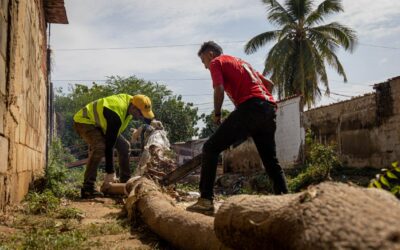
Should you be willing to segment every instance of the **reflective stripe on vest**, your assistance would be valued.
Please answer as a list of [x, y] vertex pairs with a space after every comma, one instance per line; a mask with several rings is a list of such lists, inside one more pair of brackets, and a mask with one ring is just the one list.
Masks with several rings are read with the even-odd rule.
[[98, 127], [101, 127], [99, 116], [97, 108], [97, 102], [99, 101], [94, 101], [93, 104], [93, 112], [95, 120], [95, 122]]

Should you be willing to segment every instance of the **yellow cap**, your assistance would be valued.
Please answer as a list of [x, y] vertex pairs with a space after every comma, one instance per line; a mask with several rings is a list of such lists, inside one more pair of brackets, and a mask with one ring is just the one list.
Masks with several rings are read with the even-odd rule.
[[150, 98], [144, 95], [136, 95], [132, 98], [131, 102], [133, 105], [139, 109], [144, 117], [148, 119], [152, 119], [154, 118], [154, 114], [152, 111], [152, 106]]

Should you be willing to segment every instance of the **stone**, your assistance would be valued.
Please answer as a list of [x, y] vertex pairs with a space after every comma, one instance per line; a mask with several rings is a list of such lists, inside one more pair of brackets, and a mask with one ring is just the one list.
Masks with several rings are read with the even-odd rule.
[[8, 139], [2, 136], [0, 136], [0, 155], [2, 156], [2, 160], [0, 160], [0, 174], [5, 174], [7, 173], [8, 163], [8, 149], [9, 143]]
[[9, 0], [0, 0], [0, 9], [2, 10], [2, 14], [7, 21], [8, 18], [8, 8]]
[[4, 135], [4, 117], [6, 108], [4, 103], [2, 101], [0, 97], [0, 135]]
[[6, 94], [6, 68], [5, 59], [4, 61], [1, 55], [0, 58], [0, 101], [4, 103], [3, 95], [4, 97]]
[[8, 34], [8, 27], [7, 22], [2, 18], [4, 17], [0, 16], [0, 54], [4, 57], [2, 58], [6, 59], [7, 42]]

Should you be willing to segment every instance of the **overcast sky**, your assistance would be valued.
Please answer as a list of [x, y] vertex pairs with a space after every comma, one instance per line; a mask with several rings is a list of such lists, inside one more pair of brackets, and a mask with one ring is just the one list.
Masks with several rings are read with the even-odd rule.
[[[155, 80], [168, 86], [174, 93], [182, 95], [184, 100], [199, 104], [200, 113], [204, 112], [209, 113], [212, 109], [212, 88], [209, 72], [205, 69], [197, 55], [200, 43], [211, 39], [221, 43], [225, 53], [237, 56], [249, 62], [259, 71], [263, 71], [263, 62], [271, 46], [266, 46], [253, 55], [247, 55], [243, 53], [244, 42], [256, 35], [276, 28], [269, 24], [266, 18], [266, 6], [259, 0], [147, 0], [143, 1], [125, 0], [65, 0], [69, 25], [51, 25], [51, 46], [54, 50], [54, 64], [52, 78], [54, 85], [68, 90], [68, 84], [81, 83], [89, 84], [94, 81], [105, 80], [107, 76], [117, 75], [125, 77], [134, 75], [145, 80]], [[328, 21], [337, 21], [356, 30], [359, 38], [359, 44], [353, 54], [340, 51], [338, 54], [348, 76], [348, 83], [343, 83], [342, 79], [331, 69], [328, 73], [331, 90], [334, 94], [321, 100], [320, 105], [331, 103], [373, 91], [372, 84], [381, 82], [393, 77], [400, 75], [400, 0], [343, 0], [345, 12], [331, 17]], [[233, 109], [227, 97], [224, 104], [226, 108]], [[96, 49], [94, 50], [69, 50], [71, 49]]]

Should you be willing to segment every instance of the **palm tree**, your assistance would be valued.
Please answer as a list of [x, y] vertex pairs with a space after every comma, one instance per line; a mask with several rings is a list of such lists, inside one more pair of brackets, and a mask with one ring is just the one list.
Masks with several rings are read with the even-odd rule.
[[[335, 53], [338, 48], [342, 47], [346, 50], [352, 52], [356, 44], [357, 38], [355, 31], [347, 27], [336, 22], [320, 25], [328, 15], [344, 11], [340, 0], [325, 0], [314, 9], [313, 0], [286, 0], [283, 7], [277, 0], [262, 0], [268, 7], [268, 20], [279, 27], [280, 29], [262, 33], [252, 38], [245, 46], [245, 52], [248, 54], [253, 53], [264, 45], [273, 40], [277, 41], [275, 45], [270, 50], [265, 61], [264, 74], [269, 73], [272, 79], [276, 84], [279, 99], [289, 96], [299, 94], [303, 95], [305, 102], [309, 108], [317, 100], [321, 97], [321, 91], [325, 91], [325, 94], [330, 95], [328, 80], [325, 65], [327, 64], [334, 68], [343, 78], [344, 82], [348, 81], [343, 67]], [[319, 84], [323, 85], [325, 89], [320, 89]]]

